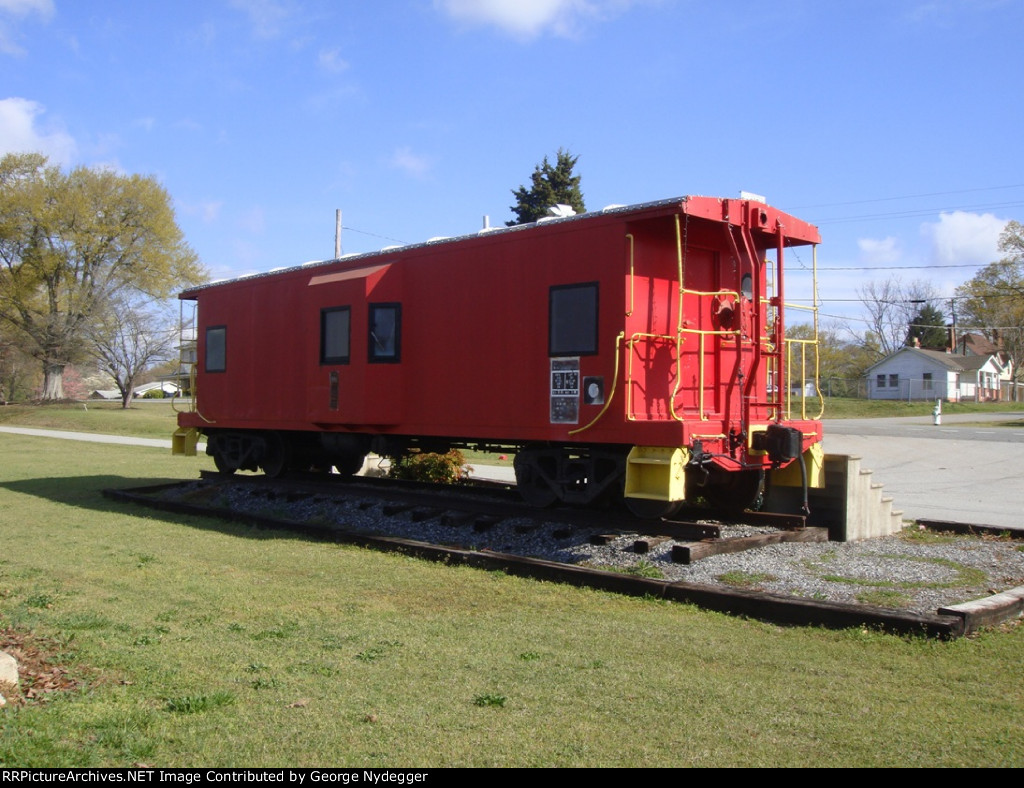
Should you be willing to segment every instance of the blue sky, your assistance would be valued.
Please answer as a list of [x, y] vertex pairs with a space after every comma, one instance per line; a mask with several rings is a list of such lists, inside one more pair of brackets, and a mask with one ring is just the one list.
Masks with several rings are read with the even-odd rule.
[[[689, 194], [733, 196], [746, 189], [819, 226], [822, 313], [857, 318], [857, 287], [871, 279], [929, 280], [943, 295], [997, 257], [997, 235], [1009, 219], [1024, 220], [1024, 178], [1020, 150], [1024, 120], [1024, 3], [1019, 0], [755, 0], [80, 0], [0, 0], [0, 153], [39, 149], [63, 166], [105, 166], [155, 176], [171, 194], [185, 236], [216, 278], [333, 257], [335, 210], [342, 209], [344, 253], [477, 231], [485, 214], [494, 225], [511, 219], [512, 189], [528, 181], [535, 165], [564, 146], [577, 156], [586, 204], [591, 209]], [[803, 255], [790, 259], [789, 299], [809, 296]]]

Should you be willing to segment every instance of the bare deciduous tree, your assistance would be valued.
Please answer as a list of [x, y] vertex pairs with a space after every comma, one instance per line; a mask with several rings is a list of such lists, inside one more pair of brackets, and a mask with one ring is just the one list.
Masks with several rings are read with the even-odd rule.
[[92, 352], [103, 371], [112, 377], [121, 395], [122, 407], [127, 409], [132, 401], [136, 380], [142, 372], [153, 365], [166, 360], [173, 350], [176, 334], [172, 318], [162, 313], [155, 304], [135, 303], [121, 299], [109, 305], [89, 329]]
[[920, 310], [921, 305], [938, 298], [937, 292], [932, 284], [926, 280], [917, 280], [905, 285], [897, 276], [881, 281], [873, 280], [858, 288], [857, 294], [867, 310], [869, 336], [865, 338], [865, 345], [873, 340], [876, 344], [881, 357], [888, 356], [905, 346], [909, 327]]

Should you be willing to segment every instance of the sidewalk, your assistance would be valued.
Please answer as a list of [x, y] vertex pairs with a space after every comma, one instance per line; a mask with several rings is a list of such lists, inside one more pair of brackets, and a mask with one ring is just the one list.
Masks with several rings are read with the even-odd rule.
[[171, 449], [171, 440], [141, 438], [122, 436], [43, 429], [16, 427], [0, 426], [0, 433], [5, 433], [70, 440], [102, 443], [145, 446]]

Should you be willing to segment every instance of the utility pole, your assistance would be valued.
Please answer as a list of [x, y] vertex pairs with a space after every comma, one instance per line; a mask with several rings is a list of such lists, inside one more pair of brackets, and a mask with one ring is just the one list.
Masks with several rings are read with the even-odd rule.
[[951, 312], [951, 329], [952, 351], [955, 355], [957, 346], [956, 325], [955, 298], [950, 298]]
[[341, 242], [342, 220], [342, 213], [341, 209], [336, 209], [336, 216], [335, 239], [335, 246], [334, 259], [337, 259], [341, 257]]

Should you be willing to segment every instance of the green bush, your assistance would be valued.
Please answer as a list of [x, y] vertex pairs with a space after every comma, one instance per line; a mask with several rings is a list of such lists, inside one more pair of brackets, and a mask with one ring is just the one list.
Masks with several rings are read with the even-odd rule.
[[397, 458], [392, 458], [389, 476], [398, 479], [449, 484], [455, 484], [466, 478], [470, 470], [465, 464], [465, 456], [458, 450], [451, 450], [445, 453], [418, 452], [407, 454]]

